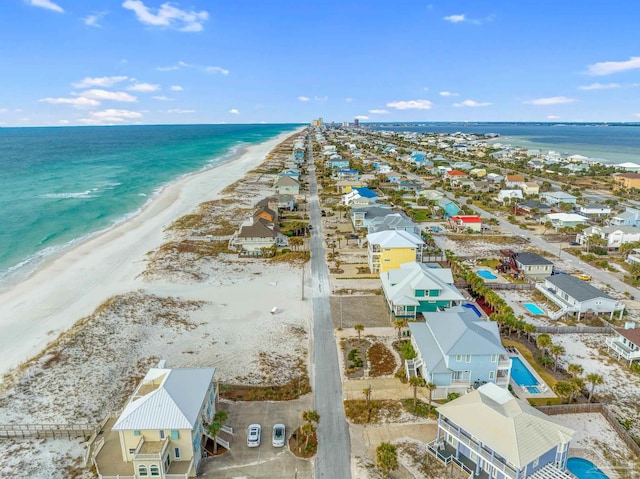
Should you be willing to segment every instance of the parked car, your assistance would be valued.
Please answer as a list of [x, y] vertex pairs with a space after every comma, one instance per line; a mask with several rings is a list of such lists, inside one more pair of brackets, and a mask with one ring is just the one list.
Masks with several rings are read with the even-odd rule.
[[308, 230], [312, 230], [313, 229], [313, 225], [311, 224], [308, 225]]
[[593, 276], [581, 273], [580, 274], [576, 274], [574, 275], [575, 277], [584, 281], [589, 281], [593, 278], [591, 277]]
[[349, 234], [349, 239], [359, 239], [359, 236], [356, 234], [353, 233]]
[[276, 424], [273, 426], [272, 443], [273, 447], [282, 447], [285, 445], [286, 433], [286, 429], [284, 424]]
[[568, 243], [570, 244], [568, 245], [573, 246], [580, 246], [580, 243], [575, 241], [572, 241]]
[[261, 437], [261, 424], [251, 424], [247, 430], [247, 447], [257, 447], [260, 445]]

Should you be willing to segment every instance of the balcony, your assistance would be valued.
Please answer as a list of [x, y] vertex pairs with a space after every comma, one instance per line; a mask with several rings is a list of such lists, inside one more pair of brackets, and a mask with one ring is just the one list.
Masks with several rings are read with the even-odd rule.
[[479, 455], [488, 462], [495, 468], [503, 473], [507, 478], [514, 479], [517, 477], [517, 470], [513, 467], [509, 465], [503, 460], [496, 455], [492, 458], [491, 451], [482, 446], [481, 450], [479, 442], [466, 436], [462, 432], [459, 433], [457, 428], [442, 420], [439, 425], [440, 429], [441, 429], [455, 438], [462, 444], [468, 447], [472, 452], [471, 454], [473, 457], [469, 458], [475, 463], [474, 457], [477, 459], [478, 452], [479, 448], [480, 450]]
[[141, 440], [132, 456], [132, 461], [162, 461], [168, 447], [169, 441], [168, 437], [161, 441], [145, 441], [143, 436]]
[[511, 369], [512, 365], [512, 361], [509, 357], [505, 355], [502, 355], [499, 357], [497, 369]]
[[614, 338], [606, 338], [605, 342], [608, 348], [613, 350], [618, 356], [630, 361], [636, 360], [640, 360], [640, 350], [631, 350], [629, 347], [618, 341], [618, 337]]

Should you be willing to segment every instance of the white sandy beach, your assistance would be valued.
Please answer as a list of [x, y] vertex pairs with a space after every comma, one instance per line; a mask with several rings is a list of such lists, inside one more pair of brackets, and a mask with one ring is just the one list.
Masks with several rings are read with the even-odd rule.
[[177, 218], [192, 211], [201, 202], [213, 199], [226, 187], [244, 176], [246, 172], [258, 166], [273, 147], [294, 132], [289, 131], [269, 141], [248, 147], [238, 159], [216, 168], [186, 176], [169, 185], [139, 214], [125, 222], [79, 245], [61, 256], [46, 263], [28, 279], [0, 294], [0, 351], [3, 357], [0, 368], [2, 374], [37, 354], [50, 342], [81, 318], [90, 314], [108, 297], [142, 288], [142, 280], [137, 277], [145, 268], [145, 255], [163, 242], [163, 230]]

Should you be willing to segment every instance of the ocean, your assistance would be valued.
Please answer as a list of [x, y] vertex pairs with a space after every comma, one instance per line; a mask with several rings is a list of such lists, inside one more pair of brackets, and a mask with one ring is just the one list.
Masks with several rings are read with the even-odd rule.
[[217, 166], [234, 159], [241, 147], [263, 142], [300, 125], [279, 124], [275, 125], [185, 125], [41, 128], [0, 128], [0, 285], [24, 278], [48, 257], [88, 237], [115, 225], [134, 215], [166, 185], [186, 174]]
[[502, 144], [544, 150], [552, 150], [569, 154], [578, 154], [592, 158], [598, 159], [604, 163], [640, 162], [640, 123], [624, 124], [584, 123], [530, 123], [472, 122], [440, 122], [426, 123], [383, 124], [365, 124], [366, 128], [378, 130], [413, 131], [424, 133], [496, 133], [501, 136], [496, 141]]

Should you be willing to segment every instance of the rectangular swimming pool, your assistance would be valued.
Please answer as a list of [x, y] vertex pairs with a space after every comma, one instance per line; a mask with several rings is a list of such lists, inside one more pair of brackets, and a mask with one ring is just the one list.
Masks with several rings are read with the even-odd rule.
[[512, 361], [511, 376], [517, 385], [528, 389], [530, 393], [535, 394], [539, 393], [538, 387], [539, 383], [537, 379], [533, 375], [518, 356], [514, 356], [510, 358]]
[[543, 315], [546, 313], [540, 307], [533, 303], [523, 303], [523, 305], [531, 314], [538, 315]]

